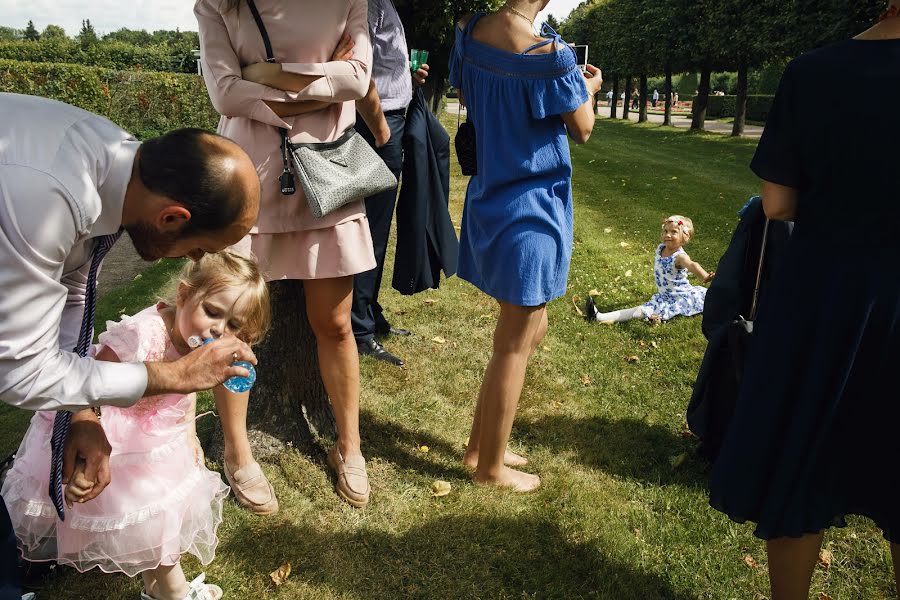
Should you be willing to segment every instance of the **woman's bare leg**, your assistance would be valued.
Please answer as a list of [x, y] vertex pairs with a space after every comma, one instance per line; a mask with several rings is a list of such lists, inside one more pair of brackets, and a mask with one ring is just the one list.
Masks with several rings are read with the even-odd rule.
[[823, 538], [823, 533], [805, 535], [800, 538], [779, 538], [767, 541], [767, 546], [770, 582], [772, 593], [772, 600], [808, 600], [812, 574], [817, 561]]
[[[479, 389], [479, 394], [476, 405], [473, 422], [463, 462], [468, 468], [473, 469], [477, 467], [479, 456], [479, 443], [481, 432], [481, 410], [484, 385]], [[546, 334], [548, 329], [548, 319], [546, 310], [544, 310], [540, 325], [534, 336], [529, 357], [535, 352]], [[507, 448], [504, 454], [504, 464], [511, 467], [523, 466], [528, 463], [527, 459], [511, 451]]]
[[527, 364], [546, 318], [544, 306], [534, 307], [523, 307], [501, 302], [501, 309], [494, 336], [493, 353], [487, 368], [479, 395], [478, 458], [474, 479], [478, 483], [505, 486], [523, 492], [532, 491], [540, 485], [539, 477], [511, 469], [504, 465], [504, 458], [514, 418], [524, 381]]
[[338, 429], [338, 448], [345, 459], [362, 455], [359, 428], [359, 357], [350, 318], [353, 284], [353, 276], [339, 278], [304, 280], [308, 318], [316, 337], [320, 370], [325, 388], [331, 400]]

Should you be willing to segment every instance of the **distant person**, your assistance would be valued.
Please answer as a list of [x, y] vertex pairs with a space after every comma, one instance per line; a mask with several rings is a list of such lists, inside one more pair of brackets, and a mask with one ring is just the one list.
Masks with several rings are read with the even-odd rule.
[[[88, 355], [93, 330], [97, 272], [105, 254], [124, 229], [144, 260], [188, 256], [196, 260], [208, 252], [216, 252], [242, 239], [257, 218], [260, 182], [249, 158], [233, 141], [196, 129], [178, 130], [142, 143], [105, 118], [53, 100], [16, 94], [0, 94], [0, 216], [0, 280], [4, 292], [0, 297], [0, 378], [3, 382], [2, 402], [31, 411], [58, 411], [52, 427], [53, 457], [45, 466], [47, 486], [40, 510], [54, 519], [65, 516], [62, 479], [74, 471], [76, 454], [87, 459], [82, 471], [93, 487], [82, 499], [89, 502], [110, 484], [110, 446], [91, 406], [129, 407], [144, 396], [173, 393], [187, 394], [212, 387], [234, 375], [246, 375], [245, 369], [231, 366], [235, 359], [256, 361], [246, 343], [229, 334], [175, 361], [120, 364], [96, 361]], [[16, 541], [4, 502], [0, 500], [0, 599], [21, 599], [18, 579]]]
[[678, 101], [678, 91], [676, 90], [672, 90], [671, 94], [672, 102], [672, 106], [673, 108], [677, 105]]
[[652, 105], [655, 109], [657, 106], [658, 102], [660, 98], [660, 94], [657, 88], [653, 90], [652, 99]]
[[609, 90], [606, 95], [609, 107], [610, 106], [612, 105], [613, 97], [613, 91]]
[[639, 107], [639, 102], [640, 96], [638, 91], [637, 90], [633, 90], [631, 96], [631, 108], [634, 109], [638, 109]]
[[[769, 219], [794, 221], [794, 230], [759, 313], [733, 419], [711, 474], [710, 504], [737, 522], [755, 522], [754, 535], [765, 540], [773, 600], [808, 599], [811, 581], [826, 529], [845, 525], [847, 515], [862, 515], [872, 519], [890, 545], [896, 580], [900, 584], [900, 487], [896, 479], [897, 425], [900, 421], [896, 369], [900, 361], [900, 278], [898, 272], [900, 205], [897, 195], [897, 141], [900, 137], [900, 111], [882, 111], [875, 127], [861, 127], [853, 121], [835, 120], [830, 106], [819, 101], [822, 81], [836, 81], [852, 72], [861, 89], [878, 89], [888, 98], [900, 98], [900, 18], [889, 17], [853, 39], [805, 53], [787, 65], [751, 167], [762, 181], [763, 208]], [[846, 549], [843, 559], [849, 564], [860, 561]], [[882, 564], [879, 551], [869, 555]], [[896, 15], [900, 0], [890, 4]]]
[[[83, 572], [97, 568], [106, 573], [141, 574], [144, 583], [141, 598], [222, 598], [220, 586], [204, 584], [204, 574], [189, 583], [179, 561], [184, 554], [192, 554], [205, 566], [213, 560], [219, 539], [217, 534], [228, 489], [218, 473], [207, 470], [196, 430], [196, 393], [146, 396], [130, 407], [105, 407], [100, 424], [112, 448], [110, 465], [111, 483], [101, 496], [87, 504], [81, 501], [93, 489], [93, 481], [85, 475], [83, 462], [78, 461], [65, 491], [70, 518], [61, 523], [53, 512], [33, 511], [45, 501], [50, 453], [46, 440], [51, 438], [54, 413], [36, 413], [1, 489], [26, 561], [53, 561]], [[109, 322], [95, 349], [94, 360], [118, 363], [169, 362], [196, 352], [189, 339], [216, 339], [227, 333], [253, 345], [263, 337], [269, 322], [268, 289], [253, 260], [227, 252], [207, 255], [185, 266], [172, 300], [153, 305], [133, 316], [123, 316], [119, 322]]]
[[550, 28], [535, 37], [533, 25], [538, 12], [550, 1], [509, 0], [494, 14], [479, 13], [458, 23], [450, 67], [450, 83], [456, 87], [477, 133], [477, 173], [468, 184], [460, 236], [459, 275], [499, 302], [500, 311], [493, 340], [493, 351], [479, 393], [464, 463], [473, 470], [475, 483], [504, 486], [523, 493], [540, 486], [540, 477], [510, 468], [523, 465], [528, 461], [506, 449], [529, 360], [548, 329], [546, 302], [565, 294], [573, 241], [571, 177], [572, 168], [567, 135], [578, 143], [587, 142], [595, 122], [593, 99], [603, 85], [600, 71], [590, 64], [582, 75], [573, 50]]

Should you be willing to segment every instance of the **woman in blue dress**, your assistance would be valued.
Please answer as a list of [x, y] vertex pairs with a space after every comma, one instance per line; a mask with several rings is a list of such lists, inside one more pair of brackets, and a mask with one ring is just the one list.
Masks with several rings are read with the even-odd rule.
[[[896, 470], [897, 429], [900, 418], [896, 371], [900, 358], [900, 235], [900, 203], [897, 192], [897, 142], [900, 137], [900, 110], [881, 111], [873, 128], [848, 120], [833, 120], [833, 111], [818, 100], [822, 81], [837, 81], [850, 72], [860, 89], [879, 89], [889, 98], [900, 98], [900, 17], [887, 18], [857, 38], [806, 53], [788, 64], [751, 167], [763, 182], [763, 208], [770, 219], [794, 220], [794, 230], [757, 321], [736, 410], [711, 478], [711, 504], [738, 522], [755, 521], [755, 534], [766, 540], [773, 600], [806, 599], [825, 529], [845, 525], [848, 513], [870, 517], [890, 543], [896, 575], [900, 567], [900, 490]], [[900, 0], [894, 0], [890, 14], [897, 15]]]
[[576, 62], [574, 51], [547, 27], [540, 37], [534, 35], [534, 19], [550, 0], [510, 0], [494, 14], [480, 13], [459, 22], [450, 68], [450, 83], [460, 91], [460, 98], [476, 131], [478, 174], [469, 181], [461, 229], [458, 275], [497, 300], [501, 308], [494, 336], [493, 352], [481, 387], [464, 462], [474, 470], [475, 483], [499, 485], [527, 493], [540, 485], [540, 477], [509, 468], [525, 464], [525, 459], [506, 450], [529, 359], [547, 330], [546, 302], [565, 294], [572, 244], [571, 164], [567, 136], [582, 144], [589, 138], [595, 119], [591, 100], [602, 84], [601, 72], [591, 65], [583, 75]]

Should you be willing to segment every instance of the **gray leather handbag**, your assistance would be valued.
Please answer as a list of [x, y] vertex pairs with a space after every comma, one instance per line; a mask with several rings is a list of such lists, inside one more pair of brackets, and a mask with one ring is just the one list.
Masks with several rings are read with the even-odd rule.
[[318, 143], [288, 143], [294, 171], [298, 177], [305, 194], [310, 210], [315, 217], [320, 218], [347, 204], [397, 187], [397, 179], [378, 155], [356, 130], [351, 128], [334, 141]]
[[[320, 218], [351, 202], [369, 197], [397, 186], [397, 179], [378, 155], [352, 127], [334, 141], [318, 143], [291, 143], [284, 128], [279, 128], [283, 169], [280, 179], [281, 193], [286, 196], [296, 193], [291, 166], [299, 178], [311, 212], [316, 218]], [[254, 0], [246, 0], [263, 40], [268, 62], [275, 62], [272, 46], [266, 29]]]

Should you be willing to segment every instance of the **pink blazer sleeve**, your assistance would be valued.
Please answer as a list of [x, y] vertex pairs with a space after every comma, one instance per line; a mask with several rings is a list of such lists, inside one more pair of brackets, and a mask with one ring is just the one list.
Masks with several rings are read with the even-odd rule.
[[291, 102], [307, 99], [294, 92], [286, 92], [242, 79], [240, 63], [231, 43], [222, 15], [210, 0], [200, 0], [195, 4], [194, 12], [198, 21], [203, 75], [212, 104], [221, 115], [229, 117], [243, 117], [262, 122], [278, 127], [286, 127], [286, 123], [267, 106], [264, 101]]
[[335, 61], [323, 63], [282, 63], [282, 70], [297, 74], [317, 76], [321, 77], [298, 93], [297, 100], [313, 100], [336, 103], [356, 100], [365, 96], [368, 91], [371, 75], [372, 48], [370, 39], [368, 21], [368, 0], [351, 0], [346, 31], [355, 43], [352, 61]]

